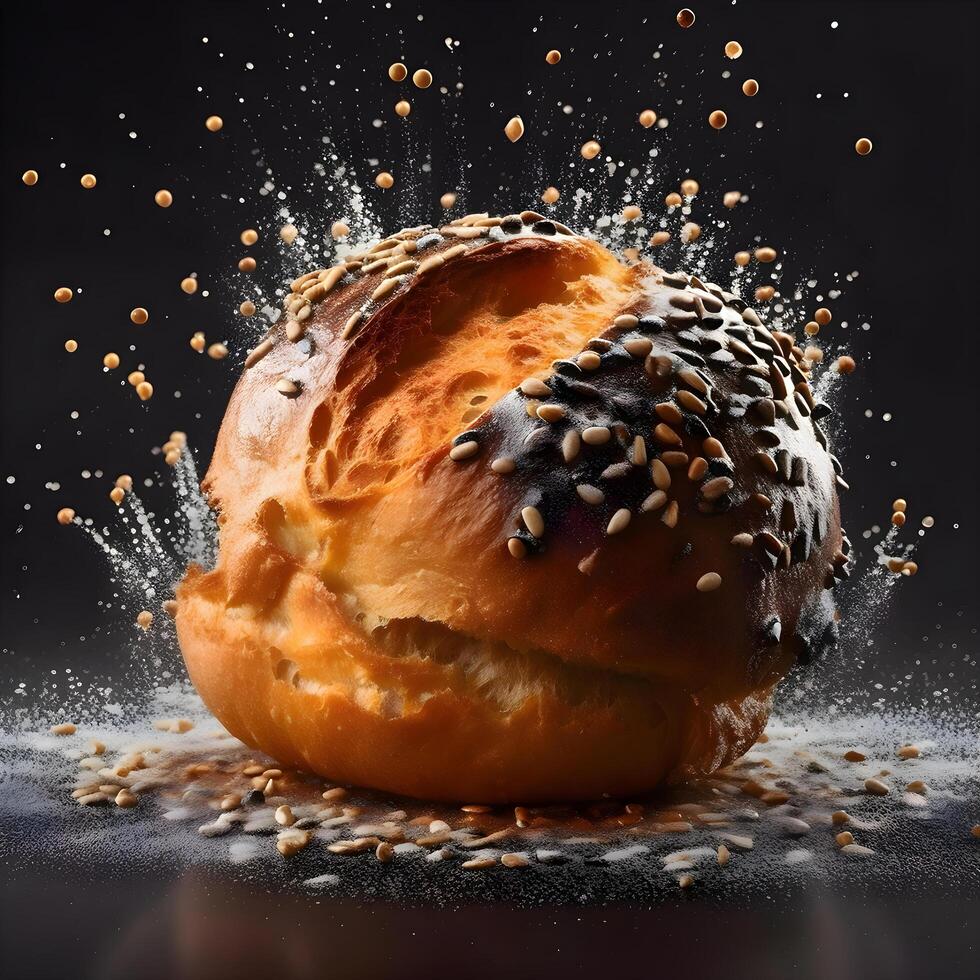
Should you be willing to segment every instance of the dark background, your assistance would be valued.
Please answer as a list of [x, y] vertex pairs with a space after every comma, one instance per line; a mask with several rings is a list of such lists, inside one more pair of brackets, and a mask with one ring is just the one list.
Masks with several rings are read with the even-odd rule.
[[[785, 254], [784, 283], [818, 279], [821, 292], [853, 269], [861, 274], [834, 303], [835, 323], [822, 335], [831, 349], [845, 343], [860, 363], [840, 402], [836, 446], [852, 489], [843, 502], [845, 523], [865, 565], [873, 557], [862, 530], [887, 523], [894, 496], [910, 500], [909, 540], [925, 513], [937, 518], [918, 555], [921, 569], [876, 628], [872, 658], [883, 679], [914, 672], [911, 693], [945, 688], [958, 706], [976, 706], [977, 395], [972, 364], [976, 319], [977, 6], [968, 2], [698, 2], [696, 27], [681, 32], [669, 3], [522, 2], [258, 4], [178, 1], [170, 3], [12, 4], [3, 5], [2, 288], [2, 586], [0, 590], [0, 697], [57, 669], [96, 678], [130, 655], [132, 616], [103, 608], [113, 592], [101, 557], [83, 536], [53, 520], [62, 505], [109, 526], [115, 511], [106, 496], [117, 473], [156, 478], [166, 469], [151, 452], [174, 428], [185, 430], [206, 461], [230, 389], [256, 329], [234, 315], [247, 283], [235, 270], [242, 227], [276, 228], [274, 197], [257, 194], [269, 166], [294, 207], [329, 225], [337, 196], [312, 172], [327, 133], [359, 171], [367, 195], [390, 225], [437, 219], [438, 194], [460, 184], [460, 160], [465, 167], [467, 210], [511, 211], [534, 203], [543, 185], [579, 186], [563, 174], [581, 142], [596, 135], [617, 159], [640, 163], [651, 144], [662, 148], [656, 167], [658, 199], [690, 172], [704, 188], [694, 214], [721, 216], [721, 192], [736, 187], [751, 196], [734, 214], [724, 257], [760, 238]], [[775, 920], [720, 912], [671, 916], [669, 929], [650, 916], [614, 941], [638, 965], [640, 942], [679, 941], [729, 928], [770, 928]], [[949, 976], [974, 974], [960, 955], [963, 921], [937, 913], [920, 920], [915, 947], [925, 953], [946, 936]], [[829, 941], [825, 938], [752, 960], [758, 976], [815, 975]], [[496, 945], [510, 937], [518, 950], [534, 942], [508, 915], [487, 910], [471, 924]], [[389, 83], [384, 69], [398, 59], [432, 68], [437, 84], [425, 94]], [[283, 279], [281, 247], [266, 234], [254, 250], [267, 291]], [[221, 363], [196, 354], [187, 345], [195, 329], [228, 343], [233, 355]], [[124, 381], [136, 362], [145, 362], [157, 394], [142, 405]], [[384, 199], [372, 186], [370, 157], [397, 175], [397, 189]], [[667, 131], [640, 130], [634, 116], [648, 105], [671, 118]], [[858, 947], [882, 923], [873, 915], [834, 941]], [[523, 115], [528, 136], [512, 147], [500, 131], [515, 111]], [[577, 931], [573, 914], [546, 942], [558, 949]], [[717, 106], [728, 110], [730, 125], [717, 134], [703, 120]], [[465, 943], [442, 962], [462, 968], [479, 947]], [[42, 879], [27, 890], [42, 908], [56, 884]], [[122, 355], [124, 368], [103, 375], [100, 359], [110, 349]], [[405, 125], [390, 107], [404, 92], [415, 108]], [[394, 944], [404, 924], [385, 912], [380, 930]], [[150, 324], [134, 328], [127, 314], [137, 304], [151, 309]], [[739, 61], [724, 60], [721, 47], [734, 37], [746, 48]], [[746, 100], [738, 87], [748, 75], [760, 79], [761, 95]], [[151, 199], [160, 186], [174, 191], [174, 206], [163, 211]], [[177, 284], [194, 270], [203, 290], [188, 298]], [[208, 134], [202, 120], [214, 111], [226, 120], [222, 134]], [[873, 154], [859, 159], [852, 146], [860, 135], [874, 140]], [[432, 178], [419, 173], [420, 148], [432, 148]], [[61, 284], [77, 291], [64, 307], [50, 298]], [[166, 510], [167, 493], [149, 488], [150, 507]], [[85, 192], [77, 183], [85, 171], [98, 175], [98, 188]], [[436, 88], [464, 81], [462, 95], [442, 98]], [[215, 899], [212, 887], [194, 887], [203, 910]], [[543, 62], [551, 46], [565, 54], [557, 69]], [[38, 169], [39, 185], [25, 188], [19, 174]], [[858, 953], [836, 975], [857, 974]], [[309, 910], [297, 906], [286, 918], [303, 923]], [[452, 56], [442, 40], [449, 35], [462, 43]], [[62, 349], [68, 336], [80, 341], [74, 356]], [[348, 975], [375, 975], [363, 962]], [[620, 176], [608, 184], [614, 208]], [[862, 976], [883, 975], [862, 960]]]

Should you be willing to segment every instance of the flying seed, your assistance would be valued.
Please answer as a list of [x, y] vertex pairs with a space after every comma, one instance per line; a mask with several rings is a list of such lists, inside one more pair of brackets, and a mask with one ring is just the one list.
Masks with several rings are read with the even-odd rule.
[[382, 189], [390, 189], [394, 183], [394, 177], [388, 172], [383, 171], [378, 173], [375, 179], [375, 182], [378, 187]]
[[25, 185], [30, 186], [34, 186], [38, 182], [39, 176], [36, 170], [27, 170], [22, 175], [22, 180]]
[[81, 186], [85, 189], [91, 189], [95, 188], [97, 181], [96, 176], [90, 173], [85, 173], [80, 179]]
[[120, 361], [119, 355], [113, 352], [108, 352], [103, 359], [103, 364], [108, 370], [113, 370], [119, 367]]
[[732, 40], [726, 43], [724, 48], [724, 52], [726, 57], [733, 60], [737, 59], [742, 55], [743, 51], [741, 44], [737, 41]]
[[228, 356], [228, 348], [222, 343], [218, 342], [210, 345], [207, 349], [208, 356], [215, 360], [221, 360]]
[[406, 100], [399, 100], [394, 107], [395, 114], [403, 118], [408, 116], [411, 111], [411, 104]]
[[154, 197], [155, 203], [162, 208], [169, 208], [173, 202], [173, 197], [171, 191], [164, 189], [162, 189], [157, 191]]
[[388, 75], [391, 80], [395, 82], [401, 82], [406, 78], [408, 73], [405, 65], [399, 61], [390, 65], [388, 69]]
[[863, 156], [869, 154], [873, 147], [871, 140], [864, 138], [859, 138], [855, 144], [855, 149], [858, 154]]
[[147, 381], [143, 381], [136, 385], [136, 392], [141, 401], [146, 401], [152, 397], [154, 390], [152, 384]]
[[543, 203], [551, 205], [557, 203], [560, 197], [560, 193], [557, 188], [550, 186], [544, 190], [541, 196]]
[[580, 150], [581, 155], [584, 159], [591, 160], [598, 156], [601, 151], [601, 146], [596, 140], [590, 140], [583, 144]]
[[426, 89], [432, 85], [433, 79], [431, 72], [426, 69], [418, 69], [413, 74], [412, 79], [415, 86], [420, 89]]
[[725, 127], [728, 121], [726, 113], [721, 110], [714, 110], [709, 114], [708, 119], [709, 125], [714, 129], [719, 130]]
[[67, 287], [61, 287], [55, 290], [54, 295], [56, 302], [64, 304], [70, 301], [73, 297], [73, 293], [71, 289]]
[[639, 115], [638, 120], [641, 126], [645, 128], [650, 128], [657, 122], [657, 116], [653, 109], [644, 109]]
[[68, 525], [74, 521], [76, 515], [74, 510], [70, 508], [62, 508], [57, 513], [57, 519], [59, 524]]
[[553, 49], [548, 51], [545, 57], [546, 63], [553, 66], [558, 64], [562, 57], [561, 52], [556, 49]]
[[722, 585], [722, 578], [717, 572], [708, 572], [701, 576], [696, 583], [696, 587], [699, 592], [711, 592], [717, 590]]
[[683, 8], [676, 14], [676, 20], [679, 26], [686, 29], [692, 27], [696, 19], [694, 11], [688, 8]]
[[507, 123], [504, 129], [505, 134], [510, 142], [514, 143], [520, 140], [524, 134], [524, 125], [520, 116], [513, 116]]
[[443, 209], [448, 210], [452, 208], [455, 204], [458, 196], [453, 192], [447, 192], [440, 197], [440, 205]]
[[65, 341], [64, 345], [64, 349], [69, 353], [74, 353], [78, 348], [77, 340], [70, 339]]
[[752, 97], [758, 94], [760, 87], [758, 81], [752, 77], [744, 81], [742, 85], [742, 91], [745, 96]]

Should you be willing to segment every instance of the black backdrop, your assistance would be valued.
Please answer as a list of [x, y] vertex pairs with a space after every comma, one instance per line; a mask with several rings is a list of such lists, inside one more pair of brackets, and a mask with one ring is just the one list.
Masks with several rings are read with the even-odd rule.
[[[437, 91], [412, 94], [415, 141], [433, 148], [432, 202], [450, 185], [464, 135], [469, 207], [511, 210], [560, 174], [582, 140], [597, 134], [616, 157], [633, 162], [657, 139], [659, 195], [691, 172], [713, 198], [736, 186], [752, 198], [734, 217], [739, 246], [756, 234], [786, 252], [788, 281], [861, 271], [835, 308], [831, 341], [846, 340], [860, 363], [840, 407], [847, 431], [838, 446], [853, 488], [844, 501], [846, 523], [867, 562], [862, 529], [887, 521], [891, 498], [907, 496], [913, 516], [936, 515], [919, 557], [922, 568], [877, 630], [877, 656], [885, 677], [921, 659], [915, 674], [975, 699], [977, 414], [972, 355], [976, 261], [977, 7], [970, 2], [698, 2], [696, 28], [682, 33], [673, 22], [674, 5], [661, 3], [503, 2], [271, 4], [177, 1], [161, 3], [3, 4], [2, 331], [2, 694], [64, 666], [95, 676], [129, 655], [130, 619], [99, 607], [111, 594], [102, 560], [82, 535], [56, 525], [54, 512], [69, 504], [101, 525], [112, 521], [109, 483], [119, 471], [143, 478], [164, 469], [148, 451], [180, 427], [206, 458], [247, 341], [233, 313], [243, 284], [232, 275], [240, 229], [270, 219], [275, 204], [257, 194], [266, 162], [297, 205], [316, 213], [318, 184], [306, 180], [329, 131], [366, 175], [369, 156], [391, 164], [400, 182], [392, 197], [407, 210], [387, 64], [400, 55], [455, 83], [453, 61], [463, 64], [462, 126], [446, 129]], [[702, 908], [511, 910], [493, 907], [408, 913], [387, 907], [340, 908], [296, 898], [246, 895], [245, 885], [187, 875], [170, 890], [140, 874], [93, 874], [71, 886], [40, 869], [10, 880], [0, 938], [20, 976], [95, 975], [103, 951], [127, 928], [146, 976], [249, 976], [257, 965], [295, 975], [439, 976], [439, 968], [488, 977], [523, 962], [534, 975], [593, 973], [614, 963], [757, 976], [883, 976], [882, 936], [896, 952], [887, 975], [975, 975], [974, 918], [961, 902], [878, 906], [857, 896], [764, 901], [762, 914]], [[107, 350], [147, 363], [158, 393], [144, 406], [99, 366]], [[221, 364], [192, 353], [186, 339], [198, 329], [229, 342], [234, 354]], [[671, 117], [667, 134], [643, 133], [632, 120], [648, 104]], [[499, 131], [515, 110], [529, 123], [525, 140], [512, 148]], [[256, 249], [267, 285], [275, 283], [278, 251], [266, 238]], [[176, 284], [193, 270], [213, 295], [185, 297]], [[730, 127], [714, 134], [703, 120], [716, 105], [729, 109]], [[746, 47], [741, 61], [725, 63], [720, 48], [732, 36]], [[736, 84], [750, 74], [763, 84], [755, 101], [740, 97]], [[201, 124], [210, 111], [225, 117], [225, 131], [215, 138]], [[127, 314], [137, 304], [151, 309], [150, 325], [136, 329]], [[166, 185], [176, 197], [169, 211], [154, 207], [151, 195]], [[82, 289], [66, 307], [50, 299], [59, 284]], [[852, 144], [862, 134], [874, 140], [874, 153], [859, 160]], [[297, 929], [306, 937], [307, 963], [290, 956]], [[26, 189], [18, 178], [30, 166], [42, 173], [39, 185]], [[542, 60], [550, 46], [566, 53], [558, 70]], [[94, 192], [78, 188], [86, 170], [99, 176]], [[167, 495], [149, 490], [151, 505], [163, 511]], [[452, 59], [443, 41], [447, 35], [462, 42]], [[62, 350], [70, 335], [81, 343], [74, 356]]]
[[[786, 251], [788, 282], [861, 271], [834, 307], [838, 322], [824, 335], [848, 343], [860, 364], [841, 405], [846, 431], [838, 447], [853, 489], [844, 502], [846, 525], [868, 560], [861, 530], [886, 520], [895, 495], [909, 498], [914, 526], [925, 513], [938, 520], [919, 554], [922, 572], [908, 583], [877, 639], [881, 659], [955, 662], [973, 644], [977, 587], [977, 406], [970, 362], [976, 261], [976, 6], [970, 3], [747, 2], [699, 5], [696, 27], [681, 32], [670, 5], [566, 3], [290, 4], [285, 6], [177, 0], [168, 4], [6, 4], [3, 9], [3, 349], [2, 640], [8, 677], [65, 662], [87, 670], [125, 639], [130, 623], [96, 605], [111, 595], [101, 560], [83, 536], [56, 525], [53, 514], [66, 503], [102, 525], [114, 519], [106, 495], [117, 472], [143, 479], [163, 469], [149, 453], [174, 428], [185, 429], [205, 460], [248, 339], [234, 313], [243, 284], [223, 270], [234, 270], [240, 229], [272, 217], [274, 198], [257, 194], [268, 165], [294, 205], [322, 213], [322, 184], [306, 180], [330, 132], [359, 169], [375, 202], [370, 156], [395, 170], [400, 184], [379, 207], [392, 223], [396, 207], [436, 220], [435, 197], [457, 183], [459, 156], [466, 156], [469, 208], [511, 209], [530, 201], [545, 181], [571, 186], [563, 171], [581, 140], [596, 134], [619, 159], [641, 163], [647, 145], [659, 145], [658, 197], [690, 172], [702, 180], [705, 201], [734, 186], [752, 197], [732, 218], [738, 229], [725, 255], [757, 235]], [[409, 88], [415, 144], [432, 148], [434, 176], [422, 208], [408, 202], [404, 141], [390, 107], [401, 92], [385, 76], [386, 65], [400, 55], [452, 86], [462, 64], [463, 95], [449, 100]], [[197, 329], [229, 342], [234, 354], [221, 364], [192, 353], [186, 340]], [[144, 359], [158, 393], [144, 406], [123, 383], [125, 371]], [[267, 238], [255, 249], [267, 287], [281, 276], [275, 245]], [[667, 132], [640, 130], [633, 119], [646, 104], [671, 117]], [[513, 148], [502, 138], [501, 125], [514, 110], [523, 113], [529, 135]], [[732, 122], [720, 135], [703, 124], [708, 110], [727, 107]], [[212, 295], [186, 297], [176, 286], [192, 270]], [[51, 292], [63, 283], [81, 291], [68, 306], [54, 304]], [[720, 48], [733, 36], [746, 47], [739, 62], [723, 59]], [[150, 325], [134, 328], [126, 314], [136, 304], [151, 309]], [[750, 101], [736, 87], [749, 74], [761, 80], [762, 92]], [[177, 202], [166, 211], [151, 203], [156, 188], [170, 187]], [[201, 122], [212, 111], [226, 118], [223, 134], [208, 134]], [[125, 367], [103, 375], [101, 357], [117, 349]], [[859, 159], [852, 145], [860, 134], [874, 139], [874, 153]], [[558, 68], [547, 67], [542, 54], [553, 45], [566, 54]], [[39, 185], [27, 189], [18, 177], [29, 166], [41, 172]], [[99, 176], [98, 188], [84, 192], [77, 180], [87, 170]], [[70, 335], [82, 345], [73, 356], [61, 347]], [[166, 498], [148, 490], [151, 505], [163, 511]], [[454, 110], [463, 124], [445, 128]], [[461, 42], [451, 56], [445, 37]]]

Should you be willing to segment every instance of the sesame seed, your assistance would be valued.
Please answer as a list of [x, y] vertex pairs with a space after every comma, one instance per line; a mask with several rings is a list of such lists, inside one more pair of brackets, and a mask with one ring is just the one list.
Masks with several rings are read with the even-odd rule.
[[598, 505], [604, 502], [605, 498], [605, 494], [597, 487], [587, 484], [580, 484], [576, 486], [576, 491], [582, 500], [591, 505]]
[[440, 205], [443, 209], [448, 210], [452, 208], [455, 204], [458, 196], [453, 192], [447, 192], [442, 195], [440, 199]]
[[855, 150], [858, 154], [863, 156], [869, 154], [873, 147], [871, 140], [864, 138], [859, 138], [855, 144]]
[[78, 348], [78, 344], [76, 340], [72, 339], [67, 339], [64, 344], [64, 349], [69, 353], [74, 353]]
[[774, 262], [777, 256], [776, 250], [767, 246], [756, 248], [754, 253], [756, 260], [762, 263], [769, 263]]
[[629, 205], [622, 210], [622, 219], [627, 222], [639, 219], [642, 215], [642, 211], [637, 205]]
[[679, 26], [686, 29], [692, 27], [696, 18], [694, 12], [688, 8], [682, 8], [676, 15], [676, 20]]
[[526, 506], [521, 511], [521, 517], [527, 529], [535, 538], [540, 539], [544, 534], [545, 526], [543, 517], [538, 509], [533, 506]]
[[748, 97], [753, 97], [758, 94], [760, 87], [758, 81], [752, 77], [744, 81], [741, 88], [744, 95]]
[[562, 406], [553, 404], [540, 405], [537, 409], [537, 416], [546, 422], [553, 423], [559, 421], [565, 417], [565, 410]]
[[388, 172], [383, 171], [378, 173], [375, 179], [375, 182], [378, 187], [382, 189], [390, 189], [394, 183], [394, 177]]
[[498, 474], [508, 474], [513, 472], [516, 468], [516, 461], [511, 457], [498, 457], [491, 462], [491, 469]]
[[668, 490], [671, 484], [671, 477], [667, 468], [660, 459], [654, 459], [651, 464], [651, 473], [653, 482], [655, 487], [660, 490]]
[[726, 113], [724, 111], [716, 109], [709, 114], [708, 119], [709, 125], [714, 129], [719, 130], [725, 127], [728, 121]]
[[212, 133], [220, 131], [223, 126], [223, 121], [221, 117], [216, 115], [211, 115], [206, 118], [205, 123], [206, 128]]
[[97, 181], [96, 176], [90, 173], [85, 173], [80, 179], [81, 186], [85, 189], [91, 189], [95, 188]]
[[606, 532], [609, 535], [617, 534], [624, 530], [630, 523], [632, 516], [631, 512], [625, 508], [621, 508], [615, 512], [607, 525]]
[[697, 580], [696, 587], [699, 592], [712, 592], [720, 588], [722, 582], [722, 578], [717, 572], [708, 572], [703, 575]]
[[420, 89], [426, 89], [431, 86], [433, 79], [432, 73], [425, 69], [418, 69], [413, 73], [412, 80], [414, 85]]
[[561, 448], [563, 458], [566, 463], [572, 462], [577, 456], [580, 450], [581, 444], [581, 436], [577, 430], [571, 429], [564, 435]]
[[397, 278], [390, 278], [382, 281], [374, 290], [371, 295], [371, 301], [378, 301], [384, 298], [394, 291], [400, 284], [401, 280]]
[[530, 397], [545, 398], [552, 396], [552, 389], [539, 379], [533, 377], [529, 377], [520, 384], [519, 388], [522, 393]]
[[843, 810], [833, 811], [831, 815], [833, 825], [841, 825], [850, 822], [850, 816]]
[[709, 501], [717, 499], [732, 490], [734, 485], [732, 480], [724, 476], [720, 476], [708, 481], [702, 486], [701, 491], [704, 498]]
[[650, 109], [645, 109], [638, 115], [638, 120], [641, 126], [645, 128], [650, 128], [657, 122], [657, 116], [654, 110]]
[[408, 73], [405, 65], [399, 61], [390, 65], [388, 69], [388, 75], [391, 80], [395, 82], [401, 82], [406, 78]]
[[656, 490], [647, 497], [641, 505], [640, 509], [644, 512], [653, 512], [662, 508], [667, 502], [667, 494], [662, 490]]
[[680, 187], [681, 193], [686, 197], [693, 197], [697, 195], [700, 189], [699, 183], [692, 178], [686, 178], [681, 182]]
[[728, 191], [723, 196], [723, 205], [731, 210], [737, 206], [741, 199], [741, 194], [737, 191]]
[[596, 140], [589, 140], [581, 146], [580, 152], [583, 159], [591, 160], [598, 156], [601, 151], [601, 146]]
[[50, 727], [48, 732], [60, 736], [65, 736], [75, 734], [78, 728], [72, 723], [61, 723]]
[[719, 866], [726, 866], [730, 860], [730, 851], [724, 844], [720, 844], [717, 849], [717, 862]]
[[341, 331], [341, 339], [348, 339], [355, 331], [359, 325], [363, 317], [362, 311], [358, 310], [349, 317]]
[[848, 374], [853, 373], [856, 368], [856, 362], [851, 356], [843, 355], [836, 360], [834, 367], [837, 373], [842, 374]]
[[239, 311], [243, 316], [250, 317], [256, 314], [256, 306], [250, 301], [246, 300], [241, 303], [239, 307]]
[[119, 367], [120, 361], [118, 354], [111, 352], [105, 355], [103, 359], [103, 364], [108, 370], [113, 370]]
[[248, 273], [255, 271], [257, 264], [255, 259], [249, 255], [239, 260], [238, 265], [239, 270], [243, 272]]
[[171, 206], [173, 202], [173, 197], [171, 192], [165, 189], [161, 189], [156, 192], [154, 196], [155, 203], [162, 208], [167, 208]]
[[557, 203], [560, 197], [560, 193], [557, 188], [550, 186], [543, 191], [541, 198], [542, 202], [550, 205]]
[[454, 461], [462, 461], [471, 457], [477, 454], [479, 450], [479, 443], [473, 439], [454, 446], [450, 449], [449, 458]]
[[496, 857], [486, 857], [476, 858], [465, 861], [460, 865], [462, 869], [473, 870], [481, 870], [495, 866], [497, 862]]
[[408, 116], [411, 111], [411, 104], [406, 100], [399, 100], [394, 107], [395, 114], [403, 118]]
[[661, 519], [666, 526], [672, 528], [676, 527], [679, 515], [679, 506], [677, 501], [671, 501], [667, 507], [664, 514]]
[[746, 251], [740, 251], [735, 254], [734, 259], [736, 265], [743, 267], [747, 266], [751, 259], [750, 253]]
[[743, 48], [739, 42], [734, 40], [726, 43], [724, 49], [725, 56], [730, 59], [734, 60], [739, 58], [743, 52]]
[[510, 537], [507, 542], [508, 550], [512, 557], [519, 559], [526, 557], [527, 553], [527, 547], [524, 541], [518, 537]]
[[291, 224], [286, 224], [280, 229], [279, 234], [282, 241], [291, 246], [298, 236], [299, 232], [295, 225]]
[[215, 360], [221, 360], [228, 356], [228, 348], [222, 343], [216, 342], [207, 347], [207, 353], [209, 357]]
[[835, 835], [835, 840], [838, 845], [842, 847], [854, 843], [854, 835], [849, 831], [843, 831]]
[[136, 616], [136, 624], [141, 628], [147, 631], [152, 624], [154, 618], [152, 613], [148, 610], [143, 610]]
[[520, 116], [514, 116], [509, 120], [504, 128], [505, 134], [510, 142], [514, 143], [520, 140], [524, 134], [524, 125]]
[[743, 532], [737, 534], [732, 538], [730, 543], [735, 546], [745, 548], [751, 547], [754, 541], [753, 537], [750, 533]]
[[658, 231], [650, 238], [650, 246], [657, 247], [665, 243], [670, 240], [670, 232]]
[[865, 780], [864, 787], [867, 792], [873, 795], [881, 796], [888, 795], [890, 791], [888, 786], [877, 777], [872, 777]]
[[601, 359], [598, 353], [591, 351], [583, 351], [576, 359], [576, 363], [585, 370], [592, 371], [598, 369], [601, 364]]
[[198, 285], [197, 279], [194, 277], [186, 277], [180, 282], [180, 287], [185, 294], [191, 295], [197, 291]]
[[640, 320], [633, 314], [619, 314], [613, 321], [614, 326], [619, 329], [632, 329], [638, 326]]
[[590, 426], [582, 431], [581, 437], [584, 442], [590, 445], [602, 445], [608, 442], [611, 436], [611, 432], [607, 427], [597, 426]]
[[562, 58], [561, 52], [556, 49], [552, 49], [547, 52], [545, 59], [548, 64], [553, 66], [558, 64]]
[[275, 386], [277, 391], [286, 397], [297, 397], [301, 392], [301, 386], [291, 379], [286, 378], [282, 378], [277, 381]]
[[36, 170], [27, 170], [22, 175], [22, 182], [28, 186], [34, 186], [38, 182], [39, 176]]
[[73, 293], [71, 289], [67, 287], [61, 287], [55, 290], [54, 295], [55, 301], [62, 304], [69, 302], [73, 298]]
[[908, 744], [900, 747], [897, 752], [898, 757], [907, 760], [919, 758], [921, 754], [921, 750], [917, 745]]
[[681, 195], [676, 192], [669, 192], [665, 198], [665, 205], [668, 207], [679, 207], [684, 203]]
[[506, 853], [502, 855], [500, 860], [501, 864], [508, 868], [519, 868], [528, 867], [531, 863], [529, 858], [525, 855], [520, 853]]
[[132, 310], [130, 314], [130, 318], [133, 323], [138, 325], [142, 325], [148, 322], [149, 315], [147, 310], [141, 307], [137, 307]]

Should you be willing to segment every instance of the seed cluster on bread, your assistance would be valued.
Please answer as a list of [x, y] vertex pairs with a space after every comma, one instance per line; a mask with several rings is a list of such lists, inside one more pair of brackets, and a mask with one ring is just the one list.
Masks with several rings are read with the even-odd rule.
[[[849, 544], [840, 531], [837, 488], [845, 485], [818, 421], [831, 411], [810, 389], [812, 363], [790, 335], [769, 330], [741, 298], [696, 276], [618, 260], [602, 246], [533, 211], [502, 217], [475, 214], [441, 227], [408, 228], [328, 269], [295, 280], [282, 318], [249, 355], [205, 483], [222, 522], [219, 566], [191, 572], [179, 592], [178, 628], [192, 677], [221, 720], [248, 743], [331, 776], [407, 793], [482, 800], [576, 798], [653, 788], [661, 780], [712, 768], [739, 754], [763, 726], [773, 687], [796, 657], [810, 657], [836, 637], [830, 588], [847, 574]], [[443, 763], [435, 774], [423, 762], [435, 741]]]

